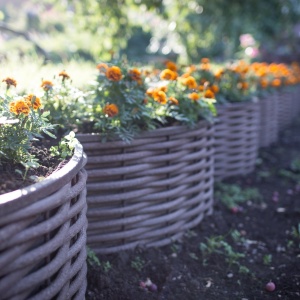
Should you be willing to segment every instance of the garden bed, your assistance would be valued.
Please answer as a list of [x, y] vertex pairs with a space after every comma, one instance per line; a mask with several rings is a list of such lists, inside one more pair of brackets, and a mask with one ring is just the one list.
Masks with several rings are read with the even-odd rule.
[[[193, 300], [204, 299], [296, 299], [300, 298], [300, 228], [300, 189], [295, 180], [300, 177], [299, 173], [291, 172], [290, 166], [300, 161], [300, 119], [279, 135], [279, 142], [274, 146], [260, 151], [256, 171], [247, 176], [230, 178], [223, 181], [227, 185], [232, 184], [242, 187], [243, 191], [248, 188], [256, 188], [263, 197], [260, 201], [247, 201], [240, 204], [238, 209], [228, 209], [217, 196], [213, 214], [202, 221], [198, 226], [187, 232], [181, 240], [160, 248], [138, 249], [120, 252], [116, 254], [98, 256], [101, 266], [91, 258], [88, 268], [88, 286], [86, 299], [124, 300], [141, 299], [189, 299]], [[148, 277], [158, 287], [156, 292], [147, 291], [140, 287], [140, 281], [145, 282]], [[275, 291], [267, 292], [264, 287], [271, 280], [277, 285]], [[205, 247], [213, 244], [215, 240], [215, 252], [211, 246], [211, 255]]]

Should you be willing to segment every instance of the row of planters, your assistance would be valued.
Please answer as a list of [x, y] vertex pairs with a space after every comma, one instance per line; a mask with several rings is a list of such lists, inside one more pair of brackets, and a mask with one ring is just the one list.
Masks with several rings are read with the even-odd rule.
[[[254, 170], [259, 147], [264, 147], [276, 142], [278, 133], [300, 113], [299, 85], [300, 73], [298, 65], [292, 65], [256, 63], [250, 65], [241, 61], [221, 68], [210, 64], [209, 59], [203, 59], [199, 65], [180, 68], [168, 60], [164, 69], [142, 70], [131, 67], [127, 64], [99, 64], [97, 78], [86, 91], [80, 91], [72, 85], [69, 75], [64, 70], [53, 81], [43, 80], [40, 94], [20, 96], [15, 93], [16, 82], [11, 78], [3, 79], [6, 89], [0, 96], [0, 171], [2, 175], [0, 180], [0, 285], [1, 299], [84, 299], [86, 284], [86, 243], [98, 254], [109, 253], [140, 247], [157, 247], [166, 245], [181, 237], [185, 231], [199, 224], [206, 214], [212, 214], [214, 181], [236, 175], [244, 175]], [[49, 156], [48, 161], [42, 162], [44, 154]], [[49, 168], [53, 172], [48, 176]]]

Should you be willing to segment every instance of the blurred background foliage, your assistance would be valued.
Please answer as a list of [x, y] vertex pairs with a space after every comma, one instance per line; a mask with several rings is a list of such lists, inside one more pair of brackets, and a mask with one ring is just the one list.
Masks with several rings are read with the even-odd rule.
[[294, 0], [213, 0], [195, 0], [191, 1], [173, 0], [30, 0], [0, 0], [0, 59], [5, 60], [12, 52], [21, 57], [28, 55], [42, 57], [47, 62], [62, 63], [69, 60], [96, 62], [125, 56], [130, 60], [146, 63], [160, 62], [167, 58], [183, 63], [196, 63], [203, 57], [208, 57], [218, 62], [239, 58], [257, 60], [289, 62], [293, 60], [300, 60], [300, 0]]

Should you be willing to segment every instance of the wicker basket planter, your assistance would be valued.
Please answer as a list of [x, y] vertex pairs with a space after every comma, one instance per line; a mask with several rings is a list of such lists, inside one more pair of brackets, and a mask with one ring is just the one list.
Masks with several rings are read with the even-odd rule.
[[284, 90], [286, 91], [281, 91], [278, 95], [278, 130], [280, 131], [284, 129], [292, 122], [293, 116], [293, 109], [294, 111], [293, 102], [294, 104], [293, 97], [293, 92], [290, 90]]
[[277, 142], [278, 134], [278, 122], [277, 118], [278, 114], [278, 97], [274, 94], [259, 100], [260, 108], [260, 122], [259, 143], [259, 147], [267, 147], [272, 144]]
[[195, 226], [201, 221], [205, 214], [211, 213], [213, 201], [213, 140], [214, 127], [205, 122], [201, 122], [195, 129], [190, 129], [184, 126], [176, 126], [159, 129], [143, 134], [135, 139], [129, 144], [125, 144], [121, 141], [101, 143], [98, 135], [84, 134], [76, 136], [81, 142], [89, 158], [86, 167], [88, 174], [87, 193], [88, 209], [88, 245], [97, 253], [110, 253], [134, 248], [138, 246], [147, 247], [159, 247], [172, 242], [180, 237], [186, 230]]
[[22, 189], [9, 193], [0, 196], [0, 299], [34, 299], [38, 300], [63, 299], [84, 299], [86, 288], [86, 229], [87, 225], [86, 214], [86, 173], [83, 167], [87, 160], [79, 144], [72, 158], [63, 168], [49, 176], [43, 181]]
[[242, 103], [232, 103], [217, 106], [218, 114], [215, 126], [215, 179], [220, 180], [229, 177], [239, 175], [245, 175], [253, 171], [256, 163], [258, 148], [260, 117], [260, 106], [258, 102], [246, 102]]

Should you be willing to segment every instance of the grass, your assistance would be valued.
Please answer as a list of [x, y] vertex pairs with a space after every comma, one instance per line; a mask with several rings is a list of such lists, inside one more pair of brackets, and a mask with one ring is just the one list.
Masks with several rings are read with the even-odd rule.
[[53, 80], [53, 76], [58, 76], [59, 71], [65, 70], [70, 76], [75, 86], [81, 89], [84, 89], [87, 83], [91, 82], [97, 76], [97, 70], [94, 64], [90, 62], [73, 60], [62, 63], [56, 64], [51, 63], [43, 64], [43, 58], [33, 55], [20, 58], [17, 53], [13, 53], [8, 56], [8, 59], [1, 62], [0, 67], [1, 80], [7, 77], [13, 77], [17, 82], [17, 90], [20, 92], [29, 92], [36, 93], [41, 90], [40, 85], [42, 80]]

